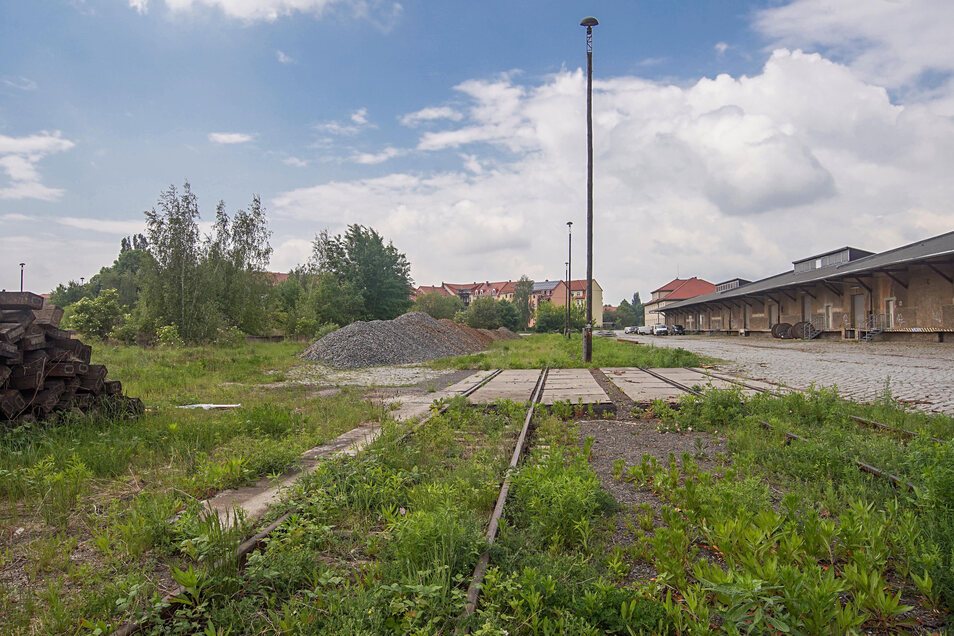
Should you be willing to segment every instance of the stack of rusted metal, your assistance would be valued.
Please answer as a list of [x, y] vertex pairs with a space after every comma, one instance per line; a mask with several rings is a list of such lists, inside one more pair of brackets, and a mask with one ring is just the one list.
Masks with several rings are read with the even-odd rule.
[[44, 420], [59, 412], [77, 409], [84, 412], [97, 409], [134, 414], [142, 413], [143, 407], [141, 400], [124, 396], [121, 381], [106, 379], [107, 370], [104, 365], [90, 364], [92, 348], [73, 337], [72, 332], [58, 328], [64, 310], [44, 302], [43, 297], [29, 292], [0, 292], [0, 420]]

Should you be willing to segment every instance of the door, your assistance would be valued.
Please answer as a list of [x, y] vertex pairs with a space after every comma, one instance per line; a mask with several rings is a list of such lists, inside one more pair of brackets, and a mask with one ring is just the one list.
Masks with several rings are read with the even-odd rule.
[[895, 325], [894, 317], [895, 311], [895, 298], [885, 299], [885, 303], [886, 325], [887, 329], [894, 329]]
[[829, 304], [825, 304], [825, 329], [829, 331], [832, 327], [832, 306]]
[[778, 305], [774, 303], [769, 306], [769, 326], [770, 328], [778, 323]]
[[864, 328], [865, 322], [865, 294], [857, 294], [851, 296], [851, 314], [852, 324], [854, 328], [859, 330]]
[[802, 311], [802, 320], [810, 323], [812, 316], [812, 308], [811, 297], [807, 294], [803, 296]]

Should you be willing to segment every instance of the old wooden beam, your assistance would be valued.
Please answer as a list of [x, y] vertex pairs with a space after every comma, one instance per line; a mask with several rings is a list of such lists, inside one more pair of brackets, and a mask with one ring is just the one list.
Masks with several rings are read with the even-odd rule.
[[64, 310], [54, 305], [47, 305], [46, 307], [33, 311], [37, 324], [53, 327], [58, 327], [63, 316]]
[[43, 308], [44, 301], [43, 297], [31, 292], [16, 292], [4, 291], [0, 293], [0, 309], [23, 309], [38, 310]]

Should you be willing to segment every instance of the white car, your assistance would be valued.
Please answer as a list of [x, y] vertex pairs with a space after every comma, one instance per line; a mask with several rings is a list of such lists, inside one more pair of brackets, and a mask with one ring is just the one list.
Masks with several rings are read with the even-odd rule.
[[624, 329], [624, 334], [632, 334], [637, 332], [637, 327], [633, 326], [629, 326]]
[[662, 324], [654, 326], [652, 331], [653, 335], [668, 335], [669, 333], [667, 325]]
[[653, 327], [649, 325], [645, 325], [637, 328], [637, 334], [642, 335], [652, 335], [653, 331]]

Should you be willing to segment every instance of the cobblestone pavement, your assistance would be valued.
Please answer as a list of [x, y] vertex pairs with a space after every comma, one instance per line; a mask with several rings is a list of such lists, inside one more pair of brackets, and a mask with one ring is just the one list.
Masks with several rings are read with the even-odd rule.
[[755, 379], [767, 380], [798, 389], [804, 389], [813, 383], [817, 386], [836, 386], [842, 396], [861, 402], [871, 402], [882, 396], [887, 382], [894, 397], [924, 411], [954, 414], [954, 346], [944, 343], [933, 344], [863, 343], [836, 341], [801, 341], [729, 337], [683, 336], [641, 336], [620, 334], [619, 337], [649, 345], [684, 348], [692, 352], [727, 361], [718, 368]]

